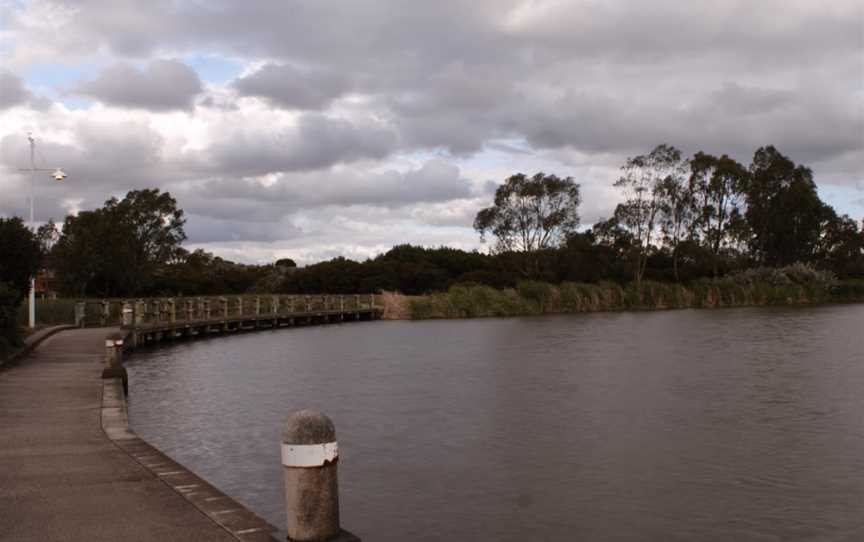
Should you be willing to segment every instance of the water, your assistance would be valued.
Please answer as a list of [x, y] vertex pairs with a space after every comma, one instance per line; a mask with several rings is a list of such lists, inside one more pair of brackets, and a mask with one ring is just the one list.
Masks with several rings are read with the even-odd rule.
[[368, 541], [436, 540], [641, 540], [864, 540], [864, 305], [818, 307], [595, 314], [552, 317], [411, 322], [373, 322], [271, 331], [182, 343], [137, 354], [129, 362], [132, 427], [143, 437], [280, 527], [284, 526], [279, 448], [281, 423], [287, 413], [298, 408], [318, 408], [334, 420], [339, 438], [342, 524]]

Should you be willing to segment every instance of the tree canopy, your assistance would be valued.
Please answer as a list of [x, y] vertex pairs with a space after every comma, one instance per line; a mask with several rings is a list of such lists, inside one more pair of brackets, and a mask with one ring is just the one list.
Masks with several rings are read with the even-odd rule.
[[52, 251], [52, 263], [61, 279], [61, 285], [65, 291], [79, 295], [117, 296], [146, 291], [159, 269], [179, 254], [180, 245], [185, 238], [183, 211], [177, 208], [176, 200], [168, 193], [162, 193], [157, 189], [131, 191], [121, 200], [114, 198], [108, 200], [102, 208], [66, 217], [61, 234]]
[[578, 206], [581, 202], [580, 188], [571, 177], [562, 178], [542, 173], [529, 177], [520, 173], [510, 177], [496, 191], [493, 205], [478, 212], [473, 225], [484, 241], [489, 232], [496, 238], [496, 250], [500, 252], [514, 251], [529, 252], [560, 246], [579, 226]]

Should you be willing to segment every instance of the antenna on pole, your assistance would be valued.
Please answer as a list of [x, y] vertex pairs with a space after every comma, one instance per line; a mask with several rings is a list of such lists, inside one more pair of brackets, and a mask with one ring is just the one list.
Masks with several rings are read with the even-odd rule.
[[[65, 179], [66, 175], [59, 167], [53, 169], [35, 168], [35, 145], [36, 141], [33, 136], [32, 132], [28, 132], [27, 137], [30, 148], [30, 167], [18, 171], [26, 171], [30, 172], [29, 222], [29, 227], [36, 234], [34, 211], [35, 189], [35, 180], [36, 172], [52, 172], [51, 177], [57, 181], [61, 181]], [[35, 277], [31, 277], [29, 297], [29, 315], [28, 322], [31, 329], [35, 327]]]

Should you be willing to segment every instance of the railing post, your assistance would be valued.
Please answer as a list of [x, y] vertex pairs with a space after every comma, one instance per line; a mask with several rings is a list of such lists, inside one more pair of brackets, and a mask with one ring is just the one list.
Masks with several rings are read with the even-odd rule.
[[280, 300], [279, 296], [272, 296], [271, 303], [271, 310], [273, 315], [278, 315], [279, 311]]
[[238, 296], [237, 301], [238, 313], [238, 317], [242, 317], [243, 315], [243, 298]]
[[105, 327], [108, 325], [110, 313], [110, 303], [106, 300], [101, 300], [100, 327]]
[[204, 319], [206, 320], [210, 320], [211, 316], [211, 312], [210, 301], [209, 299], [205, 299], [202, 301], [203, 305]]
[[294, 313], [295, 311], [294, 296], [289, 296], [288, 300], [289, 304], [289, 313]]
[[305, 301], [306, 309], [305, 307], [306, 312], [311, 312], [311, 296], [307, 295], [305, 297]]
[[223, 297], [219, 298], [221, 313], [222, 311], [223, 318], [227, 319], [229, 311], [227, 298]]
[[127, 300], [123, 302], [121, 312], [121, 323], [123, 327], [129, 327], [133, 325], [134, 319], [134, 310], [132, 304]]
[[340, 312], [344, 312], [345, 308], [344, 297], [345, 296], [341, 295], [339, 297], [340, 308]]
[[166, 302], [168, 303], [169, 317], [172, 324], [176, 322], [176, 304], [175, 299], [171, 298]]
[[361, 295], [357, 294], [353, 297], [355, 297], [355, 309], [358, 310], [360, 309], [360, 296]]
[[194, 302], [192, 299], [188, 299], [185, 301], [186, 305], [186, 319], [187, 323], [194, 321]]
[[282, 437], [282, 459], [284, 478], [287, 532], [288, 540], [296, 542], [343, 541], [359, 542], [358, 538], [342, 530], [339, 524], [339, 508], [337, 470], [338, 464], [338, 444], [336, 440], [335, 428], [331, 420], [321, 413], [310, 410], [301, 410], [291, 414], [285, 421]]
[[139, 326], [144, 322], [146, 309], [146, 303], [140, 300], [136, 300], [134, 303], [134, 307], [133, 320], [135, 326]]
[[256, 316], [260, 316], [261, 306], [261, 300], [259, 296], [255, 296], [255, 314]]
[[84, 327], [85, 323], [86, 313], [86, 302], [76, 302], [74, 309], [75, 326], [80, 327]]
[[374, 308], [375, 304], [375, 294], [373, 293], [374, 294], [370, 294], [370, 304], [369, 308], [372, 309]]

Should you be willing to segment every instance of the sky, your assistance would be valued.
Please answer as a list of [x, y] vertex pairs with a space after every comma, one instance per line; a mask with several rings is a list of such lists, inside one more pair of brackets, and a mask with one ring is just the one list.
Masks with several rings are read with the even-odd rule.
[[304, 265], [338, 256], [364, 260], [400, 243], [483, 249], [471, 224], [478, 210], [491, 204], [494, 189], [514, 173], [571, 175], [582, 187], [582, 225], [608, 217], [621, 198], [612, 185], [624, 161], [666, 142], [690, 153], [728, 154], [748, 165], [756, 148], [767, 144], [812, 169], [822, 198], [842, 213], [864, 219], [864, 4], [858, 0], [689, 0], [441, 0], [429, 3], [398, 0], [172, 0], [0, 0], [0, 216], [27, 216], [30, 175], [18, 170], [29, 166], [28, 131], [37, 139], [36, 167], [62, 167], [69, 177], [62, 184], [41, 173], [35, 177], [36, 220], [61, 222], [67, 214], [93, 208], [130, 190], [157, 187], [172, 194], [186, 214], [187, 248], [202, 248], [238, 262], [265, 263], [288, 256]]

